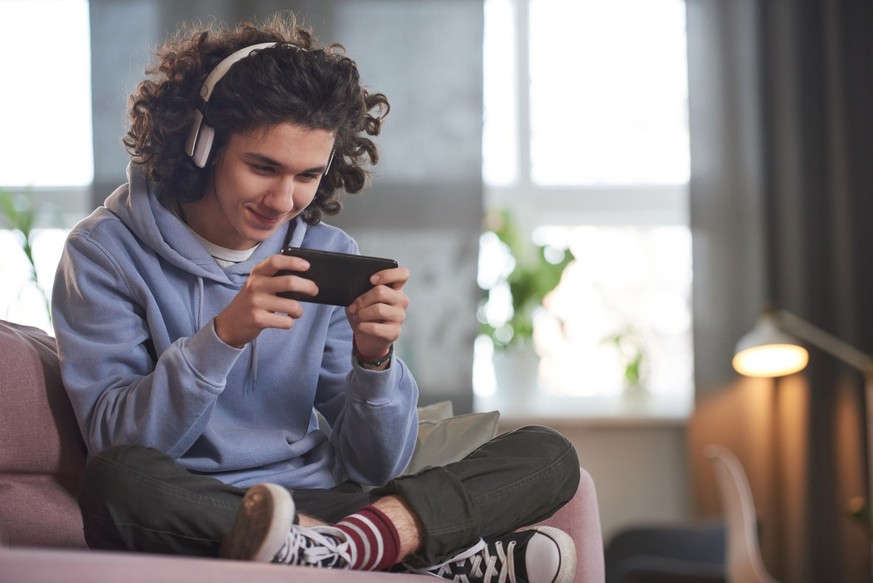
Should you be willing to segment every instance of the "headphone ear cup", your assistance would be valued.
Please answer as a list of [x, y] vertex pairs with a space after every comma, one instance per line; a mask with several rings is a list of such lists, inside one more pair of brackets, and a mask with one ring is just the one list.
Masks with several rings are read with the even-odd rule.
[[213, 128], [207, 124], [203, 123], [200, 127], [193, 149], [191, 156], [192, 160], [197, 167], [201, 168], [205, 167], [209, 157], [214, 139], [215, 132]]

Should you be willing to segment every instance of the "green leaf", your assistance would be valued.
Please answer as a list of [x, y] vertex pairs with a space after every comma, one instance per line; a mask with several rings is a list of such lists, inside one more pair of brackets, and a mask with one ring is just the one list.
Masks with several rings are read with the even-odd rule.
[[546, 249], [533, 243], [528, 237], [523, 235], [507, 209], [488, 211], [485, 220], [485, 228], [493, 232], [507, 248], [515, 261], [515, 266], [505, 279], [510, 291], [513, 315], [508, 324], [512, 330], [511, 339], [507, 341], [497, 337], [496, 330], [492, 329], [482, 331], [490, 336], [496, 347], [500, 348], [529, 341], [533, 334], [533, 315], [541, 307], [546, 296], [558, 286], [565, 269], [574, 259], [573, 253], [566, 249], [561, 260], [554, 264], [546, 258]]
[[19, 231], [22, 235], [21, 247], [30, 265], [30, 278], [32, 282], [40, 291], [43, 297], [49, 317], [51, 317], [48, 298], [45, 292], [39, 284], [33, 252], [33, 243], [34, 227], [37, 215], [36, 206], [32, 192], [16, 195], [4, 190], [0, 189], [0, 220], [3, 226], [15, 231]]
[[29, 239], [36, 219], [36, 212], [34, 206], [32, 194], [15, 196], [7, 191], [0, 190], [0, 211], [2, 211], [2, 216], [4, 225], [13, 230], [18, 230], [24, 235], [26, 239]]

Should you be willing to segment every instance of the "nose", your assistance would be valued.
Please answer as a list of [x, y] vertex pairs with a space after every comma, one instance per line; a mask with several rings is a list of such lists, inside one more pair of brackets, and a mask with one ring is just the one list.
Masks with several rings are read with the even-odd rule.
[[295, 207], [295, 180], [291, 177], [285, 177], [277, 182], [275, 186], [265, 199], [265, 203], [278, 214], [283, 214], [291, 212]]

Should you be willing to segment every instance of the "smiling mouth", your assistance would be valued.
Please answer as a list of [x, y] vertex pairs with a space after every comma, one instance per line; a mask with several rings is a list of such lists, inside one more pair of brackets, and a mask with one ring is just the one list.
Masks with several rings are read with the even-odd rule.
[[287, 216], [287, 214], [273, 215], [265, 215], [256, 211], [252, 209], [248, 209], [252, 215], [258, 222], [268, 226], [274, 226], [282, 222]]

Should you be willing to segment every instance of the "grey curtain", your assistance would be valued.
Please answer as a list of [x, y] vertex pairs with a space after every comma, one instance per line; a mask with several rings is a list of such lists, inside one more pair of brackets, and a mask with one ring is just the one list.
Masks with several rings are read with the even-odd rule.
[[[873, 2], [858, 0], [688, 0], [692, 178], [691, 183], [691, 223], [694, 245], [695, 374], [699, 407], [706, 411], [729, 398], [752, 400], [748, 381], [739, 381], [729, 367], [735, 341], [752, 326], [760, 311], [767, 303], [788, 310], [867, 353], [873, 353], [873, 166], [868, 159], [873, 155]], [[768, 567], [782, 581], [870, 581], [869, 537], [846, 517], [848, 498], [865, 492], [869, 454], [865, 446], [864, 397], [860, 375], [821, 352], [812, 350], [810, 368], [800, 377], [756, 386], [755, 391], [770, 391], [759, 424], [767, 426], [766, 438], [746, 445], [742, 455], [750, 472], [762, 522], [762, 543]], [[725, 419], [718, 430], [704, 431], [708, 440], [733, 440], [732, 431], [749, 420]], [[735, 414], [749, 410], [727, 407]]]

